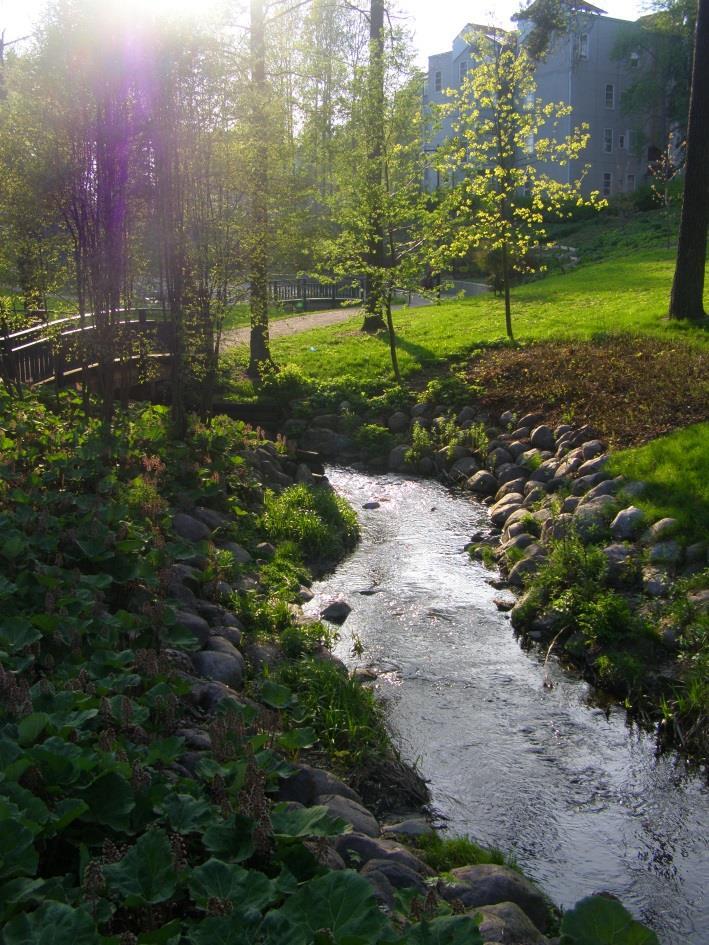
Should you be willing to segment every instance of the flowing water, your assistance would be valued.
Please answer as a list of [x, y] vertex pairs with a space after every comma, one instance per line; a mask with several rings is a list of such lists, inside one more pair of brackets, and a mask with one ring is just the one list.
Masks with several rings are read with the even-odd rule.
[[[463, 496], [456, 496], [437, 483], [333, 468], [327, 471], [333, 485], [359, 512], [363, 535], [357, 550], [326, 580], [317, 584], [308, 612], [316, 615], [329, 599], [344, 597], [353, 609], [342, 629], [336, 652], [352, 666], [374, 663], [382, 670], [375, 688], [388, 703], [388, 715], [406, 760], [416, 760], [431, 789], [434, 806], [452, 831], [513, 853], [522, 868], [566, 908], [586, 894], [606, 890], [616, 894], [633, 913], [656, 930], [663, 945], [706, 945], [709, 939], [709, 793], [701, 777], [687, 772], [681, 760], [671, 755], [656, 757], [653, 737], [628, 723], [621, 708], [601, 708], [587, 684], [552, 661], [546, 669], [554, 685], [546, 689], [542, 655], [522, 650], [505, 615], [496, 609], [489, 571], [470, 560], [463, 548], [475, 530], [487, 526], [487, 510]], [[352, 647], [359, 640], [365, 649], [362, 657], [352, 657]], [[380, 508], [364, 511], [363, 504], [378, 500]]]

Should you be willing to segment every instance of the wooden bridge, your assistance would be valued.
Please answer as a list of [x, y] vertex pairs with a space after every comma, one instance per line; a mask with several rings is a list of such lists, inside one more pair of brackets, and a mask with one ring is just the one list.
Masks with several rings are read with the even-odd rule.
[[366, 293], [366, 279], [362, 277], [351, 277], [330, 283], [326, 283], [310, 278], [281, 278], [269, 280], [268, 287], [269, 300], [275, 304], [291, 308], [295, 311], [306, 311], [310, 309], [336, 307], [344, 303], [358, 304], [364, 300]]
[[171, 350], [172, 326], [161, 309], [150, 310], [142, 308], [122, 310], [109, 316], [73, 315], [49, 321], [0, 337], [0, 354], [3, 376], [16, 383], [32, 385], [53, 381], [61, 382], [81, 373], [86, 368], [95, 368], [104, 332], [110, 332], [116, 363], [120, 364], [148, 354], [153, 357], [162, 356]]

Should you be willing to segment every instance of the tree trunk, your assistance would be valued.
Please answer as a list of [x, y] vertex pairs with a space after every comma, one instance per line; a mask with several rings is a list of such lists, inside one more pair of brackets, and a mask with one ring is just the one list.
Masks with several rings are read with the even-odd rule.
[[707, 245], [707, 229], [709, 225], [709, 62], [709, 0], [699, 0], [696, 27], [688, 126], [684, 189], [675, 274], [672, 288], [669, 313], [670, 318], [701, 319], [705, 315], [703, 301]]
[[385, 329], [384, 313], [386, 306], [386, 294], [382, 272], [386, 264], [382, 195], [384, 146], [384, 0], [370, 0], [370, 57], [367, 83], [369, 136], [369, 173], [368, 186], [370, 243], [369, 248], [369, 264], [371, 268], [368, 291], [364, 304], [365, 315], [362, 330], [369, 332]]
[[510, 275], [507, 243], [502, 245], [502, 275], [505, 305], [505, 322], [507, 335], [510, 341], [514, 341], [511, 316], [510, 281]]
[[250, 314], [251, 318], [249, 375], [259, 378], [264, 370], [273, 366], [270, 350], [268, 312], [268, 206], [267, 199], [268, 177], [268, 148], [266, 136], [266, 98], [267, 94], [265, 66], [265, 21], [263, 0], [251, 0], [251, 28], [250, 39], [252, 104], [251, 109], [252, 162], [251, 177], [251, 221], [252, 227], [250, 261]]
[[387, 292], [385, 307], [391, 359], [394, 374], [398, 384], [402, 385], [402, 380], [399, 367], [396, 345], [396, 338], [391, 309], [391, 293]]

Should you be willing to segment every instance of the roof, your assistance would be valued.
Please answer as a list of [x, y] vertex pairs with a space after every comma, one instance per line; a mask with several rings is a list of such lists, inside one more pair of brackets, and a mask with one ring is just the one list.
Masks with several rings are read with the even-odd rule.
[[[572, 12], [585, 12], [603, 15], [608, 12], [603, 10], [584, 0], [561, 0], [561, 3], [565, 6]], [[527, 7], [513, 15], [512, 20], [522, 20], [530, 18], [536, 12], [536, 8], [540, 5], [538, 0], [534, 0]]]

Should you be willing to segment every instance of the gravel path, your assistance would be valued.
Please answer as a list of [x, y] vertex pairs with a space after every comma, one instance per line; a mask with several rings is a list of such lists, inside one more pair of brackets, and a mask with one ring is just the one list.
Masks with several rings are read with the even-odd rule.
[[[271, 339], [303, 332], [313, 329], [346, 322], [353, 317], [361, 315], [362, 309], [358, 306], [306, 313], [286, 318], [269, 321], [269, 333]], [[248, 325], [243, 327], [226, 331], [222, 339], [222, 351], [241, 345], [249, 345], [250, 329]], [[411, 301], [411, 307], [420, 307], [432, 304], [431, 300], [414, 294]], [[394, 311], [405, 306], [393, 306]]]

